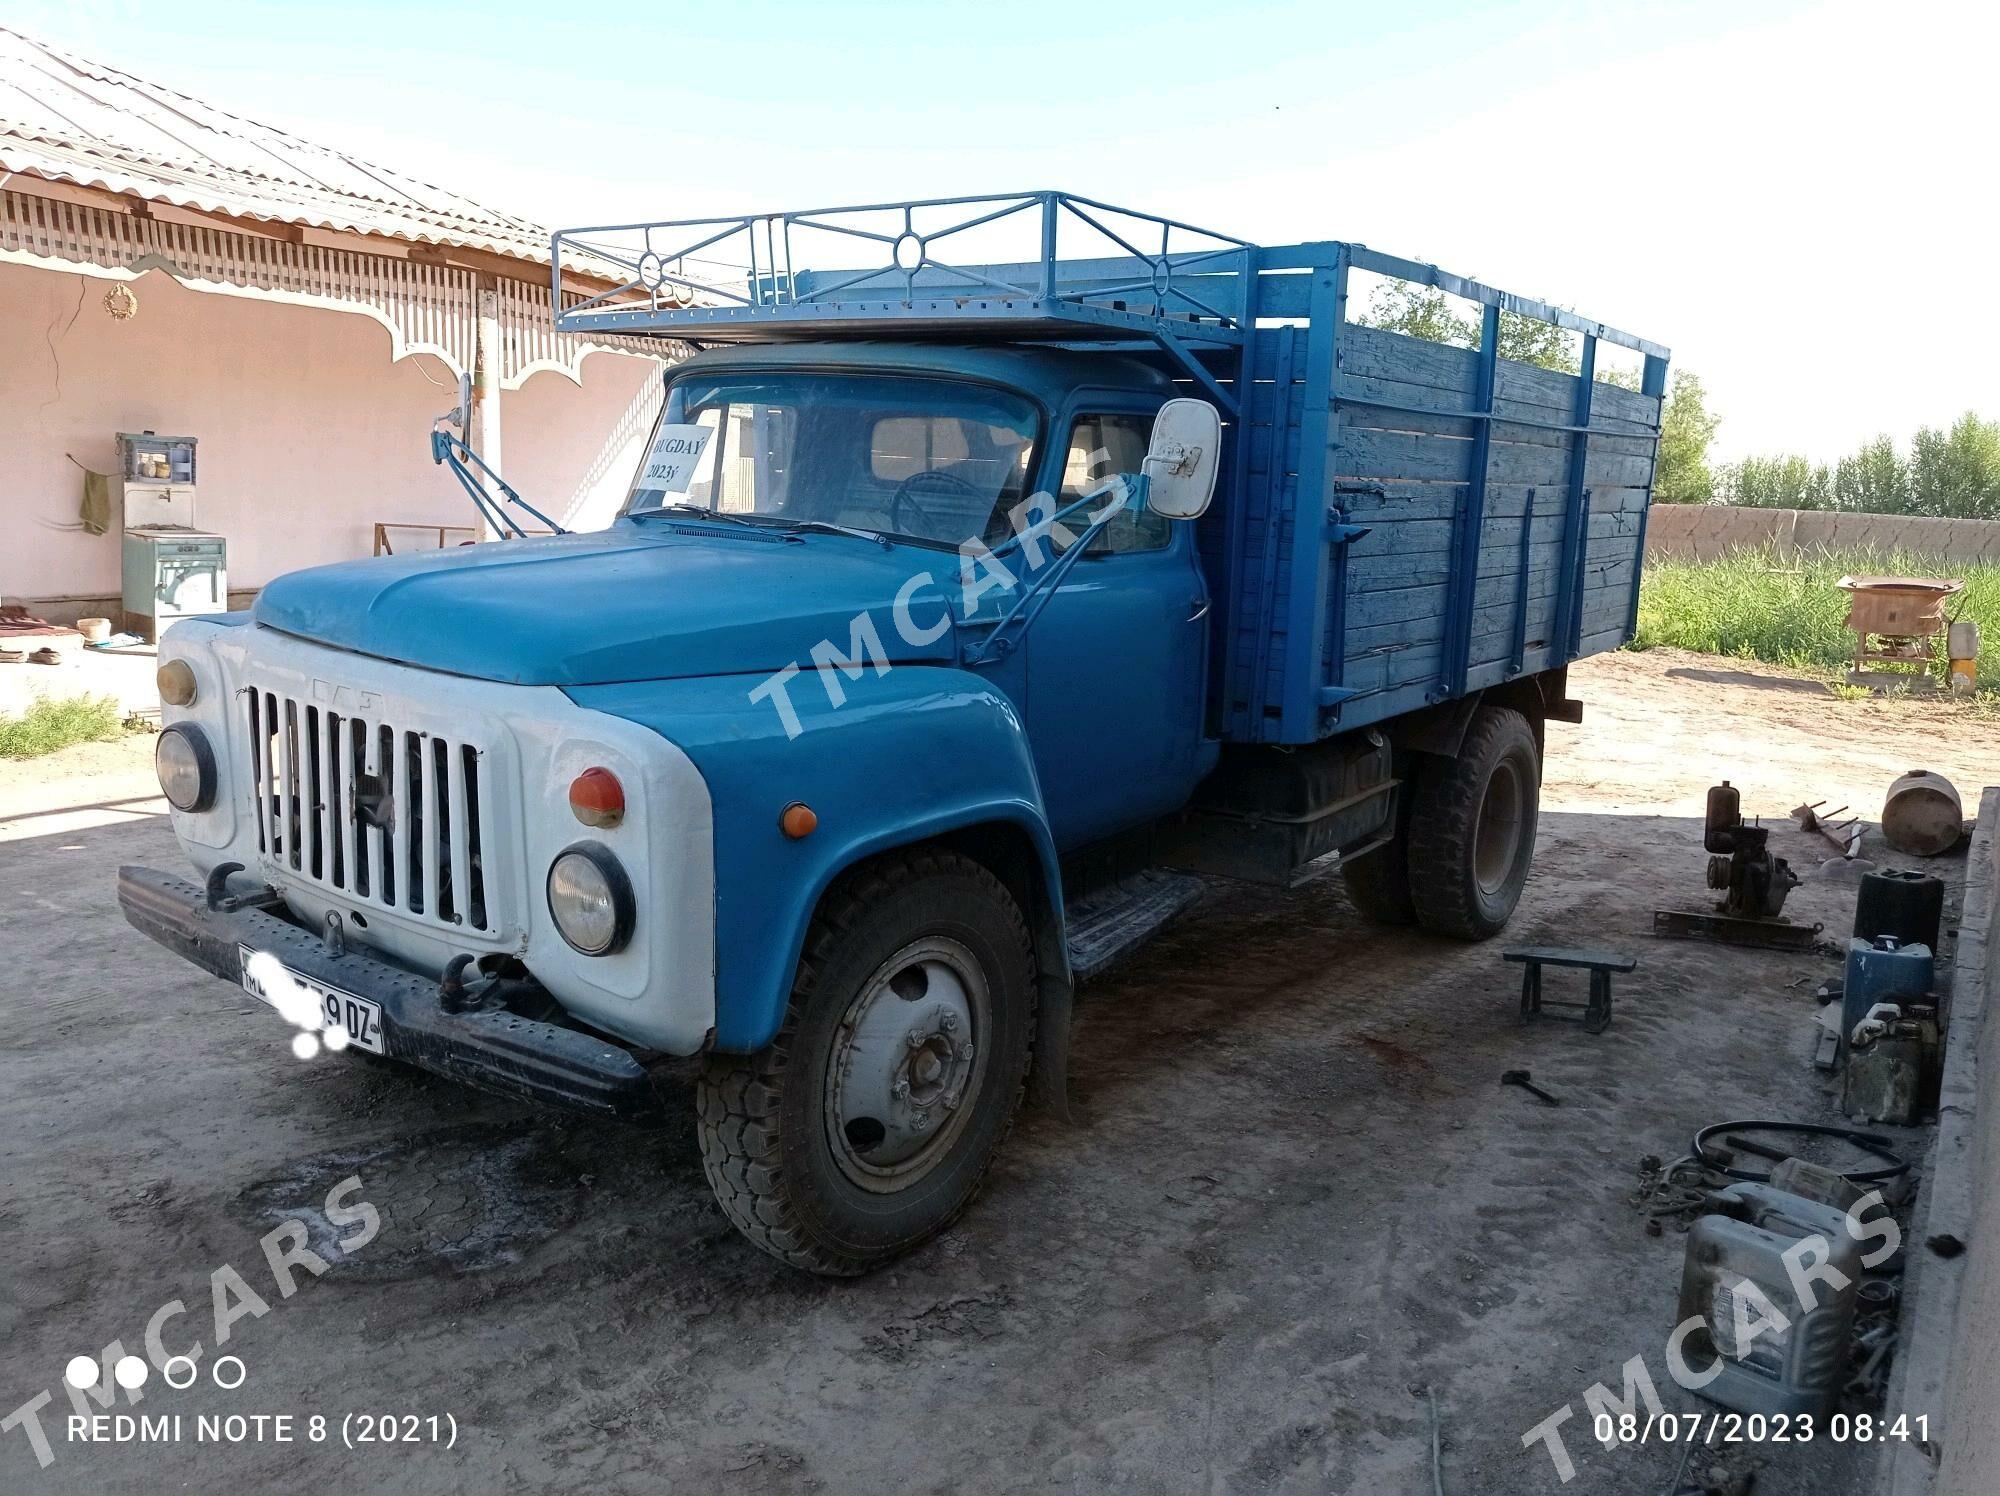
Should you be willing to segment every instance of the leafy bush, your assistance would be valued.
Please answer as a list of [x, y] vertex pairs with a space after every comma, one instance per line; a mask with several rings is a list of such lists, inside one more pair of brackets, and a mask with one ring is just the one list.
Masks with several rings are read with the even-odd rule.
[[18, 759], [37, 757], [76, 743], [114, 739], [123, 735], [118, 703], [113, 698], [85, 696], [56, 699], [38, 698], [25, 712], [14, 716], [0, 716], [0, 757]]

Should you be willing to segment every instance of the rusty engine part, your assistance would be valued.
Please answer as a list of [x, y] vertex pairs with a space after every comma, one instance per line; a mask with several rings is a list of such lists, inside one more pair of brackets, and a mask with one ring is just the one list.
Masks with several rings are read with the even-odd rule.
[[1772, 919], [1779, 917], [1789, 892], [1801, 882], [1785, 859], [1772, 856], [1767, 847], [1769, 828], [1745, 823], [1740, 814], [1740, 793], [1726, 780], [1708, 791], [1703, 845], [1710, 855], [1707, 874], [1708, 887], [1725, 893], [1720, 909], [1723, 914], [1736, 917]]
[[1740, 811], [1740, 793], [1726, 780], [1708, 790], [1703, 845], [1710, 855], [1705, 878], [1709, 887], [1725, 894], [1713, 911], [1657, 910], [1654, 917], [1654, 934], [1661, 937], [1713, 939], [1727, 944], [1789, 950], [1812, 950], [1823, 926], [1798, 924], [1781, 917], [1787, 895], [1802, 882], [1784, 858], [1772, 856], [1768, 848], [1769, 828], [1744, 823]]

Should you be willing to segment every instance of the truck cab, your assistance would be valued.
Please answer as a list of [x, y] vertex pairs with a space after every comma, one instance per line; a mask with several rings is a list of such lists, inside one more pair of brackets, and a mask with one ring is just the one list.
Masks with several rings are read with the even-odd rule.
[[[930, 606], [885, 604], [865, 581], [825, 636], [843, 652], [860, 617], [884, 646], [939, 663], [959, 663], [1007, 696], [1020, 715], [1049, 834], [1062, 852], [1177, 810], [1214, 764], [1219, 745], [1203, 721], [1209, 593], [1191, 529], [1137, 504], [1111, 518], [1050, 596], [1017, 650], [979, 650], [980, 635], [998, 625], [1023, 576], [1059, 554], [1084, 523], [1049, 524], [1042, 556], [1000, 551], [1020, 533], [1143, 465], [1158, 409], [1177, 393], [1167, 373], [1139, 358], [1079, 350], [854, 342], [774, 345], [702, 352], [674, 372], [659, 430], [692, 425], [712, 436], [684, 491], [635, 489], [624, 520], [684, 522], [703, 506], [743, 521], [843, 526], [861, 535], [806, 530], [817, 569], [842, 567], [860, 539], [861, 567], [922, 577]], [[820, 680], [774, 685], [772, 709], [797, 714], [792, 692], [821, 693]], [[812, 665], [812, 637], [772, 667]], [[1103, 741], [1102, 721], [1121, 724], [1119, 743]]]
[[[713, 251], [712, 225], [643, 225], [622, 251], [597, 229], [580, 236], [632, 278], [591, 302], [556, 293], [561, 318], [708, 345], [673, 364], [625, 506], [607, 529], [315, 568], [273, 581], [248, 613], [179, 623], [162, 640], [160, 777], [196, 877], [126, 867], [120, 901], [135, 927], [278, 1007], [310, 1048], [367, 1050], [515, 1096], [640, 1119], [692, 1085], [706, 1171], [728, 1217], [765, 1251], [819, 1273], [861, 1273], [934, 1235], [970, 1203], [1028, 1087], [1060, 1112], [1075, 985], [1140, 945], [1220, 876], [1285, 885], [1337, 868], [1366, 918], [1484, 939], [1511, 915], [1532, 858], [1543, 724], [1578, 714], [1563, 689], [1566, 662], [1629, 632], [1666, 353], [1571, 314], [1584, 350], [1574, 378], [1509, 366], [1494, 349], [1500, 293], [1451, 280], [1488, 309], [1485, 351], [1443, 350], [1347, 322], [1344, 279], [1358, 264], [1441, 275], [1340, 243], [1271, 251], [1237, 241], [1151, 256], [1064, 260], [1052, 223], [1117, 211], [1055, 193], [924, 205], [976, 221], [1041, 214], [1040, 257], [971, 268], [940, 257], [951, 228], [889, 236], [887, 269], [829, 276], [775, 264], [773, 216], [741, 221], [752, 248], [740, 281], [694, 289], [668, 231]], [[1637, 394], [1592, 379], [1595, 340], [1626, 340], [1648, 359]], [[786, 215], [787, 242], [830, 219]]]

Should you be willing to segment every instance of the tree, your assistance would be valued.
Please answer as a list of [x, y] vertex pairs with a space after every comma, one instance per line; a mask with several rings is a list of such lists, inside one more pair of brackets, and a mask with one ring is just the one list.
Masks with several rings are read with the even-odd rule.
[[[1425, 340], [1468, 349], [1478, 349], [1481, 339], [1481, 320], [1457, 310], [1452, 299], [1441, 290], [1392, 279], [1377, 287], [1359, 321], [1365, 325]], [[1500, 317], [1499, 357], [1563, 373], [1577, 374], [1580, 366], [1573, 335], [1550, 322], [1503, 310]]]
[[2000, 421], [1985, 421], [1968, 410], [1946, 432], [1924, 427], [1915, 436], [1909, 470], [1910, 513], [1928, 516], [1963, 518], [2000, 518]]
[[1836, 463], [1833, 478], [1833, 504], [1835, 508], [1853, 512], [1895, 514], [1908, 513], [1910, 501], [1908, 470], [1890, 437], [1882, 435]]
[[1663, 411], [1653, 491], [1654, 502], [1684, 504], [1709, 503], [1715, 498], [1716, 481], [1707, 456], [1722, 419], [1708, 410], [1703, 382], [1690, 370], [1675, 370]]
[[1432, 342], [1467, 348], [1477, 347], [1479, 327], [1458, 314], [1443, 291], [1400, 280], [1390, 280], [1377, 287], [1359, 321], [1364, 325]]
[[1723, 503], [1743, 507], [1804, 509], [1831, 507], [1832, 471], [1824, 464], [1817, 465], [1800, 455], [1751, 456], [1724, 470], [1719, 487]]
[[[1699, 377], [1689, 370], [1674, 370], [1663, 408], [1652, 498], [1655, 503], [1695, 504], [1716, 502], [1718, 479], [1708, 455], [1721, 419], [1707, 409], [1705, 389]], [[1609, 368], [1598, 375], [1598, 381], [1636, 392], [1640, 385], [1636, 374]]]
[[1748, 507], [1786, 507], [1953, 518], [2000, 518], [2000, 421], [1985, 420], [1969, 411], [1945, 430], [1926, 427], [1917, 433], [1906, 461], [1888, 436], [1879, 436], [1830, 466], [1795, 455], [1752, 456], [1724, 470], [1719, 487], [1721, 502]]
[[1575, 374], [1580, 373], [1580, 356], [1576, 349], [1575, 335], [1552, 323], [1502, 310], [1500, 320], [1498, 351], [1500, 357], [1560, 373]]

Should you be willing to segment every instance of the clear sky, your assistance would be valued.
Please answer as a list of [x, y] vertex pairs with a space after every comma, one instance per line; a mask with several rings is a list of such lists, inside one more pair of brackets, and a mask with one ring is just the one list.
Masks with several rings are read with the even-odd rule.
[[1784, 449], [1828, 459], [1883, 431], [1899, 438], [1971, 408], [2000, 417], [2000, 42], [2000, 5], [1913, 0], [1614, 0], [1146, 3], [852, 4], [757, 0], [656, 4], [131, 3], [126, 0], [12, 0], [8, 21], [46, 40], [553, 225], [1057, 187], [1271, 242], [1341, 237], [1433, 261], [1663, 341], [1708, 383], [1724, 456]]

